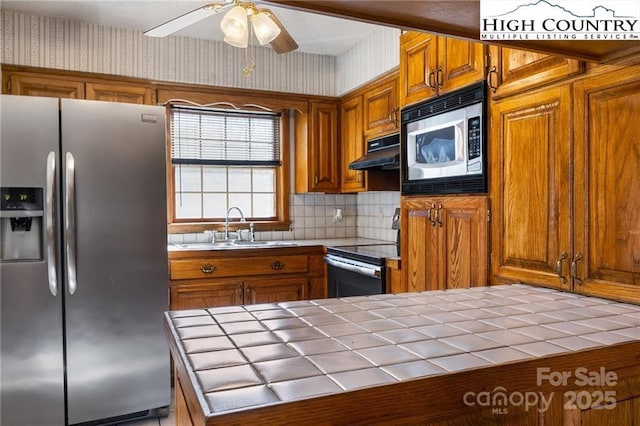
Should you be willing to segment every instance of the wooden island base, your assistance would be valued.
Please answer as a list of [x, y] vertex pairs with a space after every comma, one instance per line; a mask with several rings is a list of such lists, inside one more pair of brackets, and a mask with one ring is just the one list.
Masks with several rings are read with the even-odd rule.
[[[627, 426], [639, 424], [640, 407], [640, 342], [624, 344], [578, 353], [430, 377], [321, 397], [244, 410], [206, 418], [199, 407], [195, 393], [189, 385], [183, 390], [179, 382], [186, 372], [178, 373], [175, 383], [177, 426], [243, 424], [372, 424], [493, 425], [587, 425], [600, 426], [604, 424]], [[586, 368], [591, 375], [598, 374], [604, 367], [606, 372], [615, 372], [618, 379], [614, 386], [576, 386], [575, 366]], [[548, 381], [541, 386], [536, 385], [538, 368], [547, 369], [551, 372], [568, 372], [572, 374], [567, 386], [551, 386]], [[591, 408], [605, 393], [615, 400], [615, 407], [601, 409]], [[495, 405], [479, 406], [487, 401], [481, 392], [488, 392]], [[475, 406], [465, 405], [465, 393], [469, 402], [475, 402]], [[551, 402], [545, 412], [543, 399]], [[505, 405], [504, 398], [512, 398]]]

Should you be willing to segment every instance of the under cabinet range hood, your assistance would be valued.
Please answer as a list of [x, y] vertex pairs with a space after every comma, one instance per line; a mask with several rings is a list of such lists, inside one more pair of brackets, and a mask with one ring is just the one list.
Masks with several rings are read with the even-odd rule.
[[381, 169], [390, 170], [399, 168], [400, 146], [400, 141], [399, 132], [385, 136], [367, 141], [367, 153], [363, 156], [354, 161], [349, 164], [349, 168], [354, 170]]

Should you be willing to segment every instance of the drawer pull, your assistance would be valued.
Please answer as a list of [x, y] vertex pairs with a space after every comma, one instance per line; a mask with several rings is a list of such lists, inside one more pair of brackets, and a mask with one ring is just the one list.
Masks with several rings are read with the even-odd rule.
[[200, 268], [203, 273], [211, 273], [215, 271], [216, 269], [217, 268], [213, 265], [207, 263], [207, 264], [202, 265], [201, 268]]
[[274, 270], [280, 270], [284, 268], [285, 264], [280, 262], [281, 261], [276, 261], [271, 264], [271, 268]]

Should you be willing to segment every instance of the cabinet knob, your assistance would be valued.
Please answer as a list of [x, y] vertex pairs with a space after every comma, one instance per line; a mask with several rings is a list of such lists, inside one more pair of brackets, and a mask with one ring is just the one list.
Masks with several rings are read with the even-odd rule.
[[208, 274], [213, 272], [217, 269], [216, 268], [215, 266], [208, 263], [207, 264], [203, 264], [200, 269], [203, 273], [207, 273]]
[[436, 72], [436, 83], [438, 88], [441, 89], [443, 88], [444, 78], [444, 72], [442, 66], [439, 66]]
[[432, 89], [433, 92], [435, 92], [437, 87], [436, 84], [436, 73], [435, 69], [434, 69], [429, 72], [427, 82], [428, 86]]
[[560, 279], [563, 284], [567, 282], [567, 280], [564, 276], [562, 272], [562, 264], [564, 260], [568, 258], [568, 254], [564, 251], [557, 260], [556, 265], [556, 273]]
[[398, 118], [399, 108], [394, 108], [390, 111], [389, 115], [388, 120], [392, 123], [395, 128], [398, 128], [399, 126], [399, 122]]
[[[487, 85], [492, 92], [492, 93], [496, 93], [496, 92], [498, 88], [498, 83], [497, 78], [498, 80], [498, 74], [496, 66], [494, 66], [489, 69], [487, 76]], [[492, 75], [495, 75], [496, 79], [496, 83], [492, 85]]]
[[279, 261], [276, 261], [271, 264], [271, 268], [274, 270], [280, 270], [284, 268], [285, 264]]
[[571, 274], [572, 278], [577, 284], [581, 285], [583, 284], [583, 280], [578, 277], [578, 271], [577, 262], [583, 259], [583, 257], [581, 253], [577, 253], [574, 257], [571, 263]]

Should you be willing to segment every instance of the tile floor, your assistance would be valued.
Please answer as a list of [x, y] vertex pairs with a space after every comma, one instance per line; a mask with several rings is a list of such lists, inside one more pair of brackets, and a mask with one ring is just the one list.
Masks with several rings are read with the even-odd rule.
[[157, 418], [151, 418], [134, 421], [119, 423], [114, 426], [176, 426], [175, 410], [173, 388], [172, 389], [171, 401], [169, 409], [169, 415], [165, 417]]

